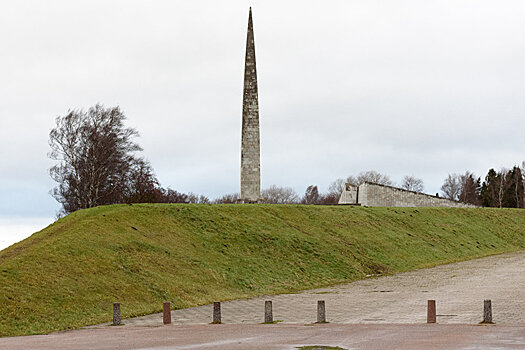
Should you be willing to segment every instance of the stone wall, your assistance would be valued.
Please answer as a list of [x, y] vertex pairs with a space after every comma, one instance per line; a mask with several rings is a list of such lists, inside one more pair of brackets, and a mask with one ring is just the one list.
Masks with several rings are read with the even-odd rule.
[[394, 187], [366, 182], [358, 187], [349, 186], [343, 191], [338, 204], [357, 204], [365, 206], [387, 207], [474, 207], [476, 206], [422, 193], [410, 191]]
[[343, 191], [339, 200], [339, 204], [357, 204], [357, 190], [358, 188], [347, 183], [345, 185], [345, 190]]

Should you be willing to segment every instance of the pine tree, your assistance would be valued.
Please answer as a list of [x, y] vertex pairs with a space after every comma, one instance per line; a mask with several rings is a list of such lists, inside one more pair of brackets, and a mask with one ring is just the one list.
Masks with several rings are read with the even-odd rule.
[[519, 167], [515, 166], [505, 174], [505, 181], [504, 192], [502, 202], [502, 207], [513, 208], [524, 208], [523, 198], [524, 190], [521, 171]]
[[498, 195], [497, 184], [496, 186], [498, 175], [494, 169], [490, 169], [487, 174], [483, 183], [481, 187], [481, 202], [482, 206], [487, 207], [497, 207], [497, 199]]
[[475, 205], [479, 205], [481, 202], [480, 188], [479, 187], [480, 179], [475, 180], [473, 173], [468, 172], [462, 177], [463, 183], [462, 190], [459, 197], [459, 201]]

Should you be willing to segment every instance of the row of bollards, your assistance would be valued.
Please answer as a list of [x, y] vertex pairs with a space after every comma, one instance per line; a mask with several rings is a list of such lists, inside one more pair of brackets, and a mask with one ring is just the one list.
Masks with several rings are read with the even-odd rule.
[[[121, 323], [121, 316], [120, 303], [116, 302], [114, 303], [113, 304], [113, 325], [120, 325]], [[171, 324], [171, 307], [169, 302], [164, 302], [163, 305], [163, 323], [166, 324]]]
[[[427, 323], [436, 323], [436, 300], [427, 300]], [[491, 300], [484, 300], [484, 304], [483, 321], [480, 323], [492, 324], [492, 309]], [[317, 323], [326, 323], [326, 314], [325, 301], [320, 299], [317, 303]], [[273, 314], [272, 301], [265, 301], [264, 316], [264, 323], [274, 323]], [[222, 323], [221, 310], [221, 302], [213, 302], [213, 311], [212, 324], [218, 324]], [[171, 324], [171, 306], [170, 302], [163, 302], [163, 324]], [[115, 302], [113, 305], [113, 325], [121, 325], [121, 316], [120, 303]]]
[[[325, 300], [320, 300], [317, 304], [317, 323], [326, 323]], [[265, 301], [264, 318], [264, 323], [274, 323], [273, 316], [273, 310], [272, 301]], [[212, 324], [218, 324], [222, 323], [221, 314], [221, 302], [214, 302], [213, 307], [213, 315]]]
[[[427, 303], [427, 323], [436, 323], [436, 301], [434, 300], [428, 300]], [[481, 323], [489, 324], [493, 324], [492, 317], [492, 309], [491, 300], [484, 300], [484, 302], [483, 321]]]
[[[212, 324], [218, 324], [222, 323], [221, 312], [221, 302], [213, 302], [213, 311]], [[325, 301], [323, 300], [318, 301], [317, 316], [317, 323], [326, 323]], [[264, 323], [274, 323], [273, 318], [272, 301], [265, 301], [265, 306]], [[166, 325], [171, 323], [171, 306], [170, 302], [163, 302], [163, 323]], [[113, 305], [113, 325], [121, 325], [121, 318], [120, 303], [115, 302]]]

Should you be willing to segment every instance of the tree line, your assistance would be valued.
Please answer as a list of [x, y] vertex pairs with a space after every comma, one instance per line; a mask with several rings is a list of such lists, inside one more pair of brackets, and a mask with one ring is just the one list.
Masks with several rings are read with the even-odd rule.
[[[498, 171], [490, 169], [483, 180], [468, 170], [463, 174], [452, 173], [446, 177], [441, 188], [441, 196], [448, 199], [485, 207], [512, 208], [525, 208], [525, 161], [519, 166], [515, 166], [510, 169], [502, 169]], [[337, 204], [346, 183], [357, 186], [365, 182], [370, 182], [390, 186], [396, 185], [388, 175], [372, 170], [362, 172], [355, 176], [349, 176], [344, 179], [336, 179], [330, 184], [326, 193], [319, 193], [317, 185], [311, 185], [307, 187], [302, 198], [289, 187], [279, 187], [274, 185], [267, 189], [262, 191], [263, 200], [268, 203], [287, 203], [328, 205]], [[412, 175], [408, 175], [403, 178], [401, 183], [398, 187], [409, 191], [424, 192], [424, 184], [423, 180]]]
[[[371, 182], [379, 184], [392, 186], [395, 184], [388, 175], [380, 173], [374, 170], [360, 172], [357, 176], [350, 176], [334, 180], [328, 187], [328, 191], [324, 193], [320, 192], [317, 185], [309, 185], [302, 196], [297, 193], [290, 187], [281, 187], [276, 185], [272, 185], [268, 188], [261, 191], [262, 202], [272, 204], [301, 204], [324, 205], [333, 205], [338, 203], [341, 194], [344, 189], [346, 183], [357, 186], [366, 182]], [[423, 181], [413, 176], [408, 175], [403, 178], [401, 187], [407, 190], [421, 192], [423, 191]], [[238, 192], [233, 194], [229, 194], [217, 199], [215, 202], [220, 203], [235, 203], [239, 196]]]
[[482, 181], [481, 177], [477, 177], [472, 173], [468, 171], [463, 174], [449, 174], [445, 180], [441, 188], [442, 192], [447, 198], [463, 202], [486, 207], [513, 208], [525, 208], [525, 160], [520, 166], [514, 166], [510, 169], [502, 169], [497, 172], [494, 168], [490, 169]]
[[[59, 217], [77, 210], [102, 205], [122, 203], [234, 203], [240, 198], [238, 193], [224, 195], [212, 201], [207, 196], [190, 193], [182, 193], [167, 187], [161, 186], [149, 162], [137, 153], [143, 150], [135, 140], [139, 135], [136, 129], [124, 126], [126, 117], [119, 107], [107, 108], [98, 104], [86, 110], [71, 110], [65, 115], [56, 118], [56, 125], [49, 134], [49, 143], [51, 150], [49, 157], [57, 162], [50, 170], [51, 177], [57, 182], [57, 186], [51, 190], [51, 194], [62, 206]], [[520, 166], [515, 166], [511, 169], [489, 170], [483, 181], [468, 171], [463, 174], [449, 174], [441, 187], [442, 195], [446, 198], [476, 205], [491, 207], [523, 208], [525, 204], [525, 162]], [[337, 204], [346, 183], [356, 186], [368, 182], [392, 186], [395, 184], [388, 175], [372, 170], [335, 180], [329, 185], [327, 193], [321, 193], [317, 185], [309, 185], [302, 196], [289, 187], [273, 185], [261, 191], [262, 202], [278, 204], [302, 204], [325, 205]], [[398, 186], [409, 191], [424, 192], [423, 180], [411, 175], [406, 175]]]

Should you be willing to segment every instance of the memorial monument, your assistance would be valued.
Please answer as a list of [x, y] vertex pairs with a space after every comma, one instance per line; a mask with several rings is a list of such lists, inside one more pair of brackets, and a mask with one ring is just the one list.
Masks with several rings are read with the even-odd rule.
[[244, 203], [257, 203], [260, 199], [260, 144], [259, 121], [258, 92], [254, 38], [251, 6], [249, 12], [245, 63], [244, 86], [243, 98], [242, 121], [241, 162], [241, 185], [239, 202]]

